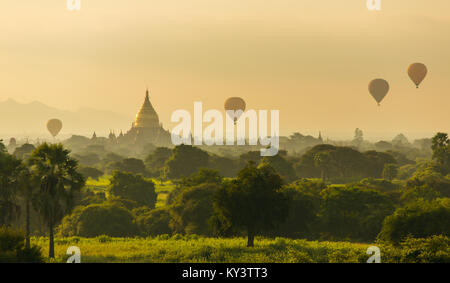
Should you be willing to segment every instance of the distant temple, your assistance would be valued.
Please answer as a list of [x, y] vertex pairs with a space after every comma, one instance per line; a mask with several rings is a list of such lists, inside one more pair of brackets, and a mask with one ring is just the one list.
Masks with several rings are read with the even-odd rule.
[[116, 138], [115, 134], [110, 135], [110, 139], [117, 140], [118, 143], [132, 143], [140, 145], [145, 145], [150, 143], [158, 146], [162, 146], [167, 145], [171, 143], [170, 133], [164, 129], [162, 125], [159, 121], [159, 118], [150, 101], [148, 88], [147, 90], [144, 103], [139, 111], [136, 116], [136, 118], [130, 130], [124, 134], [122, 133]]

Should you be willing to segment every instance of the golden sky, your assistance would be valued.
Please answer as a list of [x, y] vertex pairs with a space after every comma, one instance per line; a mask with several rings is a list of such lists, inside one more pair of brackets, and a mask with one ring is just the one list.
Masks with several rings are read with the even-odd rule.
[[[0, 102], [10, 97], [20, 102], [40, 101], [48, 105], [69, 110], [87, 107], [127, 114], [131, 120], [143, 101], [146, 85], [150, 88], [151, 100], [165, 126], [171, 128], [170, 117], [173, 110], [181, 109], [193, 110], [193, 101], [202, 101], [205, 109], [222, 109], [224, 100], [230, 96], [242, 96], [251, 109], [280, 109], [280, 132], [285, 135], [296, 131], [317, 135], [319, 130], [329, 137], [351, 137], [355, 127], [362, 128], [367, 136], [391, 136], [400, 131], [415, 136], [441, 131], [450, 131], [450, 0], [382, 0], [382, 12], [367, 11], [365, 0], [123, 0], [82, 0], [81, 12], [71, 12], [66, 9], [66, 0], [0, 0]], [[390, 82], [390, 92], [379, 108], [368, 92], [367, 85], [373, 78], [383, 78]], [[415, 61], [428, 65], [429, 75], [417, 91], [406, 73], [407, 66]]]

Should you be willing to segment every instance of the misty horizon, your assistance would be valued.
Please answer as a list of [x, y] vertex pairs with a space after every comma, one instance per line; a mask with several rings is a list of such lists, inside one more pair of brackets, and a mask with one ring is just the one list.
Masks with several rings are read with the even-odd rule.
[[[124, 119], [119, 125], [115, 126], [113, 121], [110, 123], [104, 120], [104, 127], [92, 128], [91, 126], [79, 125], [70, 127], [64, 126], [56, 140], [64, 140], [69, 138], [73, 135], [78, 135], [91, 137], [94, 132], [99, 136], [107, 137], [111, 131], [118, 135], [121, 131], [124, 133], [129, 130], [131, 124], [134, 119], [136, 114], [128, 115], [121, 113], [117, 113], [110, 110], [98, 109], [87, 107], [82, 107], [77, 110], [66, 110], [47, 105], [37, 100], [23, 103], [16, 100], [10, 97], [3, 101], [0, 101], [0, 107], [5, 103], [30, 106], [45, 107], [50, 109], [73, 114], [84, 110], [93, 113], [97, 111], [103, 113], [108, 113]], [[6, 141], [13, 137], [19, 140], [26, 140], [55, 141], [48, 132], [45, 125], [47, 120], [41, 120], [42, 127], [32, 130], [25, 128], [18, 128], [14, 131], [4, 131], [0, 131], [0, 139]], [[374, 142], [382, 140], [389, 141], [399, 134], [404, 134], [411, 142], [416, 139], [429, 138], [435, 134], [435, 132], [399, 131], [383, 132], [375, 131], [371, 131], [367, 129], [362, 129], [364, 132], [364, 137], [366, 141]], [[354, 129], [358, 127], [344, 131], [325, 131], [320, 129], [314, 130], [316, 131], [299, 129], [291, 132], [284, 131], [281, 123], [281, 136], [287, 137], [297, 132], [306, 135], [317, 137], [320, 131], [325, 139], [340, 141], [351, 140], [354, 136]], [[47, 115], [49, 118], [56, 118], [51, 113]], [[162, 119], [170, 119], [170, 113], [168, 118], [160, 115]], [[169, 128], [163, 123], [164, 128], [167, 129]], [[84, 129], [89, 127], [89, 131]], [[137, 105], [136, 109], [140, 108]]]

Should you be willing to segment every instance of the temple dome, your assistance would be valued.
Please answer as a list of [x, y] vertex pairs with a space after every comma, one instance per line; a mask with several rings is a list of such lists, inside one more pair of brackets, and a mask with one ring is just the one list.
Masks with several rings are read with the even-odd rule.
[[144, 103], [138, 113], [137, 113], [134, 125], [135, 128], [158, 128], [159, 126], [159, 119], [157, 114], [150, 102], [148, 89], [147, 89]]

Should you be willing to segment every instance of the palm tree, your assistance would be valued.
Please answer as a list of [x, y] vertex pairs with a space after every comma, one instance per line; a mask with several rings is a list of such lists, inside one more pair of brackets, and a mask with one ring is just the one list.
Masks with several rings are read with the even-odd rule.
[[28, 167], [24, 166], [20, 174], [20, 179], [19, 184], [21, 194], [25, 202], [25, 214], [26, 223], [25, 227], [26, 231], [26, 248], [29, 249], [31, 248], [30, 243], [30, 214], [31, 204], [35, 194], [35, 191], [39, 183], [37, 178], [30, 171]]
[[327, 181], [327, 180], [329, 176], [329, 172], [332, 166], [333, 162], [331, 155], [329, 152], [319, 152], [314, 155], [314, 162], [315, 166], [319, 168], [321, 171], [321, 177], [324, 182]]
[[62, 219], [67, 214], [74, 208], [75, 193], [79, 191], [84, 184], [84, 179], [81, 174], [77, 172], [78, 165], [78, 161], [69, 156], [70, 151], [66, 149], [60, 144], [51, 144], [43, 143], [30, 155], [30, 164], [32, 167], [32, 171], [38, 179], [39, 187], [33, 200], [33, 204], [35, 208], [41, 215], [49, 230], [49, 257], [54, 259], [54, 228]]
[[0, 226], [5, 225], [10, 226], [12, 221], [20, 215], [20, 207], [17, 201], [17, 189], [19, 181], [19, 177], [22, 166], [22, 162], [21, 161], [0, 148]]

